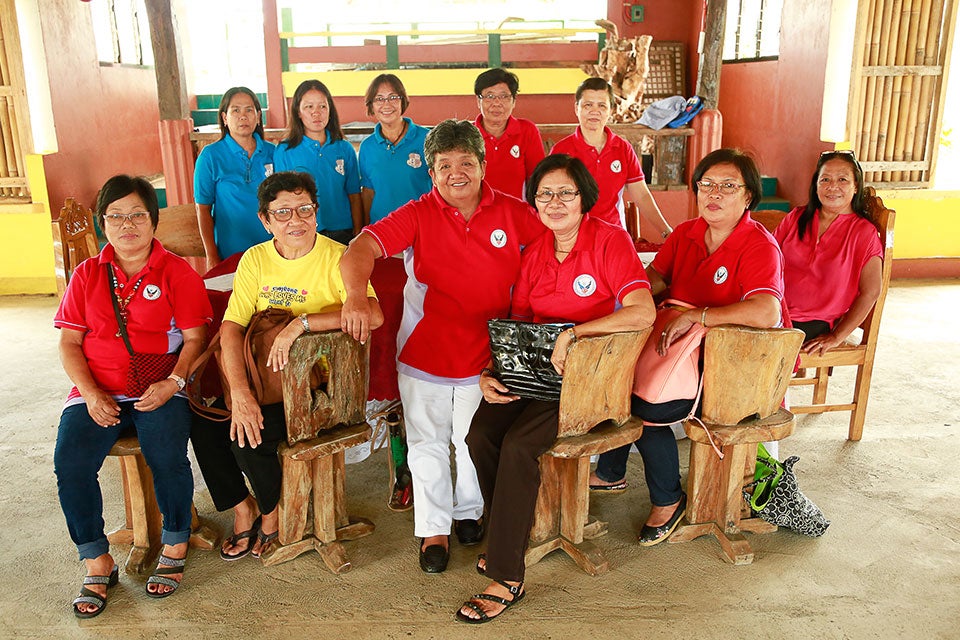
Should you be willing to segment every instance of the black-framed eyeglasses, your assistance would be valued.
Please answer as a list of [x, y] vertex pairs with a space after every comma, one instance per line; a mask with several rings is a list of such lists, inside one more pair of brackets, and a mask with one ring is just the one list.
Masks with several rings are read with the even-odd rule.
[[535, 194], [535, 201], [546, 204], [552, 201], [555, 197], [559, 198], [561, 202], [569, 202], [574, 200], [580, 193], [580, 191], [564, 190], [557, 192], [553, 192], [546, 189]]
[[267, 209], [267, 213], [274, 217], [278, 221], [283, 222], [291, 220], [295, 212], [300, 219], [307, 219], [313, 216], [317, 210], [317, 204], [311, 203], [301, 205], [295, 208], [282, 208], [271, 210]]
[[702, 193], [711, 194], [718, 190], [721, 194], [728, 195], [732, 195], [745, 186], [744, 184], [728, 182], [720, 183], [700, 180], [696, 183]]
[[397, 102], [402, 100], [402, 96], [395, 94], [391, 94], [387, 96], [377, 96], [373, 98], [373, 102], [381, 105], [388, 102], [392, 103]]

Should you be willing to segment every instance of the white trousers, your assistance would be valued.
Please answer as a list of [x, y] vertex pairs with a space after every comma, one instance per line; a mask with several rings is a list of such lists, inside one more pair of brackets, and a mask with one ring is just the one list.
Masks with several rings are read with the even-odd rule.
[[[423, 538], [450, 534], [453, 520], [479, 519], [483, 512], [483, 501], [476, 473], [465, 440], [473, 416], [483, 396], [477, 384], [457, 386], [431, 383], [398, 373], [398, 384], [403, 407], [408, 449], [408, 462], [413, 481], [415, 536]], [[451, 443], [453, 447], [456, 482], [455, 487], [451, 467]]]

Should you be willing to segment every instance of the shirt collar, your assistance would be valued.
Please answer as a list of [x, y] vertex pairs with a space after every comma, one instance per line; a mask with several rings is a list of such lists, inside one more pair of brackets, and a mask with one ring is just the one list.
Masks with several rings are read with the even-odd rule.
[[[382, 125], [378, 122], [375, 126], [374, 133], [374, 137], [377, 142], [383, 145], [389, 145], [400, 146], [410, 133], [413, 123], [411, 118], [403, 117], [402, 119], [407, 125], [402, 137], [394, 144], [383, 136], [382, 131]], [[329, 134], [327, 138], [329, 141]]]
[[[483, 208], [492, 205], [494, 198], [494, 191], [484, 179], [481, 184], [481, 198], [474, 216]], [[441, 210], [452, 214], [457, 211], [457, 208], [446, 202], [440, 194], [436, 186], [431, 189], [430, 195], [434, 200], [435, 205]]]
[[[748, 210], [745, 210], [730, 236], [728, 236], [720, 246], [727, 246], [734, 249], [740, 246], [743, 240], [750, 232], [754, 224]], [[708, 226], [706, 221], [701, 217], [697, 217], [686, 232], [686, 236], [705, 251], [707, 250], [705, 240], [705, 233]]]
[[[503, 136], [518, 134], [519, 124], [515, 117], [511, 115], [508, 119], [506, 128], [505, 128]], [[482, 124], [483, 122], [483, 117], [480, 113], [475, 120], [474, 123], [485, 139], [496, 140], [497, 138], [485, 130]]]
[[[246, 159], [248, 153], [228, 134], [224, 138], [230, 151], [234, 153], [242, 153]], [[256, 147], [253, 155], [260, 153], [263, 149], [263, 139], [258, 133], [254, 132], [253, 137], [256, 142]]]

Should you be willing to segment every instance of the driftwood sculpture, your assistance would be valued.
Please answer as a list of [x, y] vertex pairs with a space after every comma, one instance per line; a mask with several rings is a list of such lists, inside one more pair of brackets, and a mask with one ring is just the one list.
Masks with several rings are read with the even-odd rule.
[[605, 48], [600, 53], [598, 65], [582, 65], [581, 69], [589, 75], [603, 78], [611, 84], [616, 99], [613, 108], [610, 121], [614, 123], [635, 123], [644, 111], [641, 102], [649, 69], [648, 53], [653, 37], [647, 35], [631, 38], [619, 38], [616, 24], [606, 20], [599, 20], [595, 23], [607, 30]]

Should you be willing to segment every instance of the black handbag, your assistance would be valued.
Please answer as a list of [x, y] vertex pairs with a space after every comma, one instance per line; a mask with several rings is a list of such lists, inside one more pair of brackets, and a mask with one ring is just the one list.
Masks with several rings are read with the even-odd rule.
[[557, 338], [561, 332], [573, 326], [573, 323], [551, 323], [539, 324], [508, 320], [493, 319], [488, 321], [488, 330], [494, 371], [497, 379], [509, 389], [510, 393], [526, 398], [550, 401], [559, 401], [562, 381], [562, 377], [557, 373], [550, 360]]

